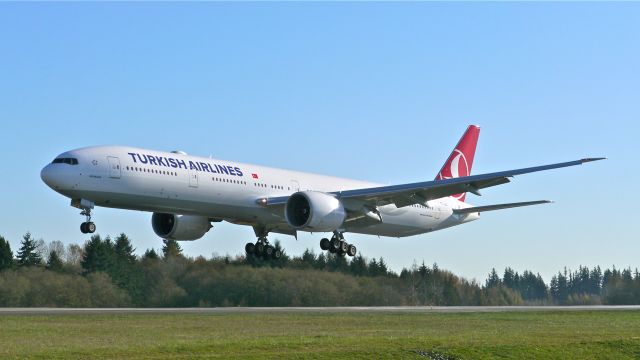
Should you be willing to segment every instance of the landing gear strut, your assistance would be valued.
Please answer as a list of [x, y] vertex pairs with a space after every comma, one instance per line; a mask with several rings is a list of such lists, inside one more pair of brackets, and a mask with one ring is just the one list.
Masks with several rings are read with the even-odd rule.
[[282, 251], [270, 245], [265, 235], [258, 238], [257, 243], [247, 243], [245, 246], [245, 250], [248, 255], [253, 255], [267, 259], [280, 259], [282, 256]]
[[357, 249], [355, 245], [347, 243], [344, 238], [342, 232], [335, 231], [334, 234], [330, 240], [326, 238], [321, 239], [320, 246], [322, 250], [327, 250], [332, 253], [335, 253], [342, 256], [347, 255], [354, 257], [357, 253]]
[[96, 227], [95, 223], [91, 222], [91, 210], [92, 209], [88, 208], [82, 210], [81, 215], [85, 216], [86, 217], [86, 221], [81, 224], [80, 229], [83, 234], [92, 233], [96, 232]]

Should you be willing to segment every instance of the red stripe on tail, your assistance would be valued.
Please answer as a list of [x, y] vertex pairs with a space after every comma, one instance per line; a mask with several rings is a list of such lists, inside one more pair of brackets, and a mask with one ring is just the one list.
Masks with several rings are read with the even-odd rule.
[[[445, 179], [469, 176], [471, 173], [475, 152], [480, 130], [480, 127], [475, 125], [470, 125], [465, 132], [452, 152], [436, 177], [435, 180], [441, 180]], [[464, 202], [466, 193], [452, 195], [452, 197]]]

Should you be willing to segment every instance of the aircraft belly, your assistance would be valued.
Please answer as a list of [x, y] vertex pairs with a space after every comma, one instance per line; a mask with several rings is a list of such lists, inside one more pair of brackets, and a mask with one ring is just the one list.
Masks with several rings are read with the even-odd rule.
[[358, 223], [345, 227], [348, 232], [394, 237], [403, 237], [416, 235], [436, 230], [441, 222], [439, 215], [427, 210], [421, 211], [414, 209], [394, 209], [390, 211], [381, 210], [382, 223], [371, 224], [371, 223], [359, 225]]
[[264, 209], [257, 206], [229, 204], [223, 203], [207, 197], [202, 197], [198, 199], [157, 195], [128, 193], [101, 191], [85, 191], [87, 190], [66, 194], [73, 198], [84, 198], [92, 201], [98, 206], [142, 211], [157, 212], [165, 212], [189, 215], [200, 215], [223, 220], [227, 220], [231, 219], [251, 222], [257, 219], [269, 216]]

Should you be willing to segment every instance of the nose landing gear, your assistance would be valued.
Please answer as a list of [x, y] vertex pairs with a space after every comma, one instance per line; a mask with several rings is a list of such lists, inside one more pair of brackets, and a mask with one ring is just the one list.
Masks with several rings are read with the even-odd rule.
[[92, 233], [96, 232], [96, 227], [95, 223], [91, 222], [91, 209], [84, 209], [80, 214], [86, 217], [86, 221], [81, 224], [80, 229], [83, 234]]
[[81, 210], [81, 215], [86, 217], [86, 221], [81, 224], [80, 229], [83, 234], [92, 233], [96, 232], [96, 226], [91, 220], [91, 211], [94, 207], [94, 202], [84, 199], [71, 199], [71, 206], [77, 208]]

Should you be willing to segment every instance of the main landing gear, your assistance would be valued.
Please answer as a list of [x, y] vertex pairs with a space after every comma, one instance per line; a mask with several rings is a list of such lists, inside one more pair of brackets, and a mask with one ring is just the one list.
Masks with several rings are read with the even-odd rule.
[[91, 222], [91, 209], [83, 209], [81, 213], [81, 215], [85, 216], [86, 217], [86, 221], [81, 224], [80, 229], [83, 234], [92, 233], [96, 232], [96, 227], [95, 223]]
[[261, 257], [265, 259], [280, 259], [282, 256], [282, 251], [270, 245], [265, 235], [264, 237], [259, 237], [256, 243], [247, 243], [245, 246], [245, 250], [248, 255], [252, 254], [256, 256]]
[[336, 231], [330, 240], [326, 238], [321, 239], [320, 246], [322, 250], [327, 250], [332, 253], [335, 253], [341, 256], [348, 255], [352, 257], [356, 255], [357, 249], [355, 245], [347, 243], [344, 238], [342, 233]]

